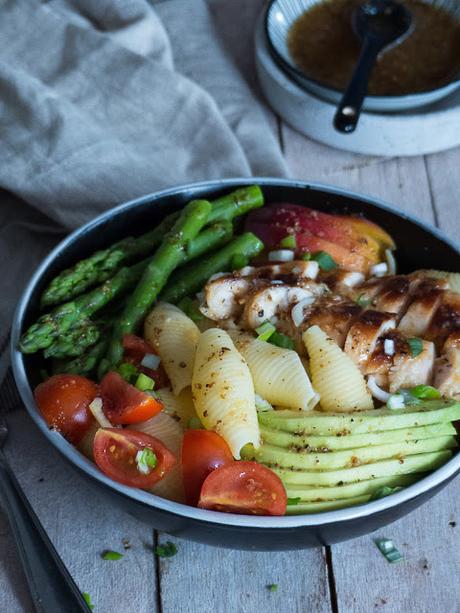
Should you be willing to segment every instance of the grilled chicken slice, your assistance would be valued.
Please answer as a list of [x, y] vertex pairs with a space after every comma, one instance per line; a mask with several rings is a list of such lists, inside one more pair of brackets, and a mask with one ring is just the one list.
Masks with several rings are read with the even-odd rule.
[[364, 369], [364, 365], [374, 351], [376, 347], [378, 339], [396, 326], [396, 319], [390, 314], [372, 310], [366, 310], [360, 316], [356, 322], [351, 326], [346, 339], [344, 347], [345, 351], [358, 366]]
[[294, 261], [257, 267], [248, 266], [237, 272], [242, 276], [249, 276], [254, 279], [279, 280], [286, 284], [301, 285], [304, 280], [315, 280], [319, 272], [319, 264], [315, 261], [310, 261], [296, 260]]
[[353, 290], [364, 282], [365, 278], [364, 274], [354, 271], [339, 270], [327, 273], [320, 273], [319, 280], [325, 283], [333, 293], [347, 297], [353, 298], [355, 294]]
[[455, 398], [460, 399], [460, 348], [456, 347], [449, 347], [442, 356], [435, 361], [433, 385], [438, 389], [442, 396], [454, 397]]
[[337, 296], [326, 296], [314, 304], [301, 327], [304, 329], [313, 325], [317, 325], [343, 349], [348, 332], [350, 328], [362, 312], [362, 308], [354, 302]]
[[445, 291], [440, 285], [438, 280], [426, 279], [422, 279], [418, 284], [413, 294], [411, 303], [399, 324], [398, 329], [407, 336], [424, 336], [429, 327], [434, 316], [443, 299]]
[[451, 349], [460, 349], [460, 330], [457, 331], [452, 333], [447, 337], [447, 338], [444, 344], [442, 351], [443, 354], [450, 350]]
[[372, 306], [377, 310], [394, 314], [397, 321], [404, 315], [411, 299], [411, 292], [413, 292], [418, 281], [412, 280], [407, 276], [401, 275], [396, 275], [384, 279], [380, 290], [375, 296], [372, 302]]
[[408, 344], [405, 349], [396, 353], [393, 359], [393, 365], [390, 369], [388, 375], [390, 393], [394, 393], [403, 388], [409, 388], [424, 384], [429, 384], [432, 379], [435, 356], [435, 347], [433, 343], [427, 341], [423, 341], [423, 349], [421, 353], [413, 358]]
[[408, 345], [405, 337], [395, 329], [393, 329], [383, 335], [378, 340], [374, 351], [362, 367], [363, 375], [373, 375], [378, 386], [388, 389], [389, 383], [389, 373], [390, 369], [393, 365], [395, 357], [408, 351]]
[[290, 313], [292, 307], [305, 299], [311, 304], [326, 291], [326, 287], [311, 281], [309, 285], [305, 283], [300, 287], [281, 284], [275, 284], [273, 283], [269, 286], [264, 287], [251, 292], [246, 301], [241, 322], [244, 327], [254, 329], [266, 321], [277, 322], [279, 317]]
[[205, 303], [200, 308], [201, 312], [208, 318], [215, 321], [234, 319], [240, 315], [244, 308], [243, 300], [250, 290], [253, 285], [253, 280], [249, 277], [242, 277], [238, 275], [228, 275], [209, 281], [205, 287]]
[[443, 346], [449, 336], [453, 333], [460, 331], [460, 294], [448, 291], [443, 294], [442, 300], [438, 307], [424, 336], [435, 343], [439, 349]]

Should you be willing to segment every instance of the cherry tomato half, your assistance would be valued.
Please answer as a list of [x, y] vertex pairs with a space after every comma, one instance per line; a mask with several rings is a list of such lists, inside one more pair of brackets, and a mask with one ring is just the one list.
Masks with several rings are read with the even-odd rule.
[[[102, 428], [97, 431], [94, 440], [94, 458], [97, 465], [104, 474], [116, 481], [128, 486], [146, 489], [154, 485], [170, 472], [176, 461], [175, 457], [160, 440], [144, 433], [132, 430], [127, 430], [112, 428]], [[152, 450], [156, 457], [156, 466], [150, 469], [149, 473], [145, 474], [140, 471], [136, 459], [137, 453], [147, 448]]]
[[152, 369], [141, 365], [142, 360], [146, 354], [157, 354], [154, 348], [142, 338], [131, 334], [128, 335], [124, 335], [123, 340], [124, 356], [123, 361], [130, 363], [136, 366], [139, 371], [152, 378], [155, 382], [156, 389], [167, 386], [169, 382], [161, 362], [157, 369]]
[[121, 425], [135, 424], [149, 419], [161, 411], [163, 404], [158, 400], [152, 396], [139, 390], [135, 387], [127, 382], [117, 372], [109, 372], [102, 380], [100, 384], [100, 393], [103, 403], [103, 409], [105, 414], [112, 424]]
[[201, 508], [231, 513], [255, 515], [284, 515], [286, 510], [287, 498], [283, 484], [277, 475], [268, 468], [256, 462], [242, 461], [235, 461], [234, 463], [221, 467], [210, 473], [203, 484], [198, 505]]
[[48, 425], [59, 432], [74, 444], [78, 444], [95, 421], [88, 407], [97, 395], [97, 387], [95, 383], [81, 376], [66, 374], [53, 376], [37, 386], [34, 393], [36, 403]]
[[208, 475], [214, 470], [222, 466], [232, 463], [234, 460], [231, 452], [225, 440], [215, 432], [197, 429], [186, 431], [183, 439], [181, 457], [184, 488], [187, 503], [196, 506], [198, 502], [202, 485]]

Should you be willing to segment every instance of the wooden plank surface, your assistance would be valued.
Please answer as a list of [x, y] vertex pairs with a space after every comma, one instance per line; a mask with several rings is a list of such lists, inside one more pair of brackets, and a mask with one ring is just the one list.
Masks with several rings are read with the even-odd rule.
[[[457, 479], [435, 498], [411, 515], [371, 535], [333, 546], [331, 558], [336, 597], [336, 609], [342, 613], [364, 613], [381, 610], [390, 613], [405, 611], [421, 613], [436, 611], [444, 613], [458, 613], [460, 609], [460, 587], [453, 570], [460, 568], [460, 523], [458, 501], [460, 497], [460, 480]], [[460, 228], [460, 220], [457, 210], [457, 194], [460, 194], [459, 149], [427, 158], [383, 159], [338, 152], [308, 140], [284, 125], [282, 132], [286, 159], [295, 177], [341, 186], [382, 198], [398, 207], [431, 223], [436, 223], [453, 238], [457, 238]], [[388, 564], [375, 546], [373, 539], [382, 536], [393, 539], [405, 556], [405, 561], [396, 565]]]

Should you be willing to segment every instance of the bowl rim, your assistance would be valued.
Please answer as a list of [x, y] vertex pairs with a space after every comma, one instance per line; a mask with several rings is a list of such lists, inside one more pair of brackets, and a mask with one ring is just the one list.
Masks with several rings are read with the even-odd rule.
[[189, 190], [234, 188], [243, 185], [275, 186], [317, 190], [325, 193], [356, 199], [413, 223], [445, 243], [460, 254], [460, 245], [444, 235], [441, 231], [411, 215], [398, 210], [383, 200], [349, 190], [320, 183], [272, 177], [242, 177], [189, 183], [155, 192], [117, 205], [72, 232], [49, 253], [33, 274], [22, 294], [15, 312], [12, 326], [10, 348], [13, 373], [20, 395], [28, 413], [40, 431], [65, 459], [96, 482], [115, 493], [144, 505], [182, 518], [218, 526], [252, 529], [277, 530], [321, 526], [362, 519], [398, 506], [416, 498], [449, 480], [460, 470], [460, 452], [453, 456], [450, 460], [427, 476], [398, 492], [380, 499], [351, 507], [311, 514], [276, 516], [253, 516], [225, 513], [201, 509], [165, 499], [145, 491], [119, 484], [104, 475], [97, 467], [57, 432], [50, 430], [38, 412], [25, 370], [24, 358], [17, 348], [23, 317], [35, 287], [53, 260], [84, 235], [118, 215], [147, 202], [155, 202], [163, 198], [181, 194]]
[[[308, 81], [316, 86], [340, 96], [344, 95], [345, 91], [327, 85], [323, 82], [311, 77], [296, 66], [294, 62], [290, 63], [285, 60], [276, 47], [272, 39], [269, 24], [269, 17], [276, 4], [284, 0], [269, 0], [265, 8], [263, 20], [265, 36], [267, 41], [269, 51], [274, 59], [288, 75], [293, 73], [302, 80]], [[447, 90], [443, 96], [447, 97], [453, 89], [460, 87], [460, 75], [447, 82], [445, 85], [427, 90], [407, 94], [386, 96], [368, 94], [365, 98], [374, 103], [403, 104], [408, 103], [412, 100], [416, 101], [431, 94], [440, 93]], [[300, 87], [304, 88], [301, 82], [297, 81]], [[430, 99], [425, 103], [430, 105]]]

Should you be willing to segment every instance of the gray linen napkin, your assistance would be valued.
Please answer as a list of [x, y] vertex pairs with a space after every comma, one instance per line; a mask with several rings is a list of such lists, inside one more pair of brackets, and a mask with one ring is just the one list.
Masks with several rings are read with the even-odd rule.
[[[5, 291], [0, 293], [0, 382], [8, 368], [7, 334], [15, 305], [28, 278], [44, 255], [66, 233], [119, 202], [156, 190], [192, 181], [235, 176], [266, 175], [283, 176], [288, 174], [274, 134], [274, 122], [257, 97], [252, 64], [252, 30], [262, 2], [254, 0], [170, 0], [152, 6], [144, 0], [54, 0], [47, 2], [24, 0], [0, 0], [0, 188], [4, 188], [0, 202], [0, 257]], [[18, 402], [9, 376], [0, 390], [0, 402], [10, 404]]]

